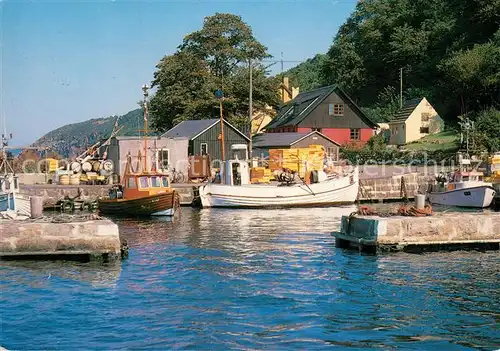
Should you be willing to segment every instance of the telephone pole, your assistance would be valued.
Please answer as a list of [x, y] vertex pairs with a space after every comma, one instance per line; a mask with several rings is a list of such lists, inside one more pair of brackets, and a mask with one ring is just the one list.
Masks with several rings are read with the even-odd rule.
[[252, 131], [253, 109], [253, 75], [252, 60], [250, 57], [249, 62], [249, 117], [248, 115], [249, 123], [249, 149], [248, 151], [249, 159], [252, 160]]
[[400, 68], [400, 108], [404, 107], [403, 106], [403, 68]]

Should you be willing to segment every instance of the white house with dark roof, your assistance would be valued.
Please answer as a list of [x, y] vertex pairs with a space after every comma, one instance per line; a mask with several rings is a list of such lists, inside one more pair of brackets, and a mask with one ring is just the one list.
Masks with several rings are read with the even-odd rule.
[[403, 106], [396, 114], [393, 119], [389, 122], [390, 136], [389, 144], [394, 145], [403, 145], [420, 139], [428, 135], [438, 133], [442, 131], [444, 126], [444, 122], [434, 108], [425, 97], [407, 101]]

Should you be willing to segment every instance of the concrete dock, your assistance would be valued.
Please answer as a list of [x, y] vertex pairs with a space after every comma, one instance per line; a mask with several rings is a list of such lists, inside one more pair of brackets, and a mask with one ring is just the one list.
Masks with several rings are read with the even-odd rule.
[[449, 214], [437, 214], [427, 217], [407, 217], [395, 216], [391, 217], [365, 216], [342, 216], [340, 232], [331, 233], [336, 239], [337, 246], [346, 248], [354, 247], [362, 251], [377, 252], [397, 251], [414, 252], [445, 250], [479, 249], [500, 250], [500, 214], [492, 213], [451, 213]]
[[122, 246], [120, 240], [118, 226], [108, 219], [101, 219], [96, 216], [77, 218], [71, 216], [66, 218], [61, 217], [20, 220], [0, 220], [0, 259], [74, 259], [88, 261], [113, 261], [121, 258]]

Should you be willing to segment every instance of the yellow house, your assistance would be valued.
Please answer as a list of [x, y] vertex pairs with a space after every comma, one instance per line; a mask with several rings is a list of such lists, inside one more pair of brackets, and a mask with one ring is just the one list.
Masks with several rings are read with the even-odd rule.
[[[263, 132], [263, 128], [269, 124], [277, 113], [271, 106], [267, 106], [263, 109], [261, 109], [254, 112], [252, 118], [252, 135], [258, 134]], [[295, 98], [299, 93], [299, 87], [289, 87], [289, 77], [284, 77], [278, 88], [280, 99], [282, 103], [286, 103], [291, 100]]]
[[394, 145], [403, 145], [420, 139], [428, 135], [442, 132], [444, 125], [443, 121], [436, 111], [425, 97], [407, 101], [403, 107], [397, 112], [393, 119], [389, 122], [390, 136], [389, 144]]

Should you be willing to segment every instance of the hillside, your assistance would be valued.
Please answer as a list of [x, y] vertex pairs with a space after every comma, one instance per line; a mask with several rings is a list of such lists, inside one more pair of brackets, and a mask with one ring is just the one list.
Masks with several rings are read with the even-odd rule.
[[[100, 140], [108, 137], [112, 131], [116, 118], [112, 116], [111, 117], [92, 119], [82, 122], [66, 125], [56, 129], [44, 135], [35, 142], [33, 146], [44, 146], [64, 157], [68, 157], [75, 156], [79, 154], [88, 147]], [[136, 135], [138, 127], [142, 127], [143, 117], [142, 109], [137, 109], [131, 111], [124, 115], [119, 117], [119, 125], [123, 127], [118, 135]]]
[[315, 89], [322, 86], [324, 80], [322, 76], [322, 71], [327, 59], [327, 54], [317, 54], [312, 58], [310, 58], [294, 67], [293, 67], [279, 75], [279, 77], [284, 76], [289, 78], [291, 86], [300, 88], [300, 91], [306, 91]]

